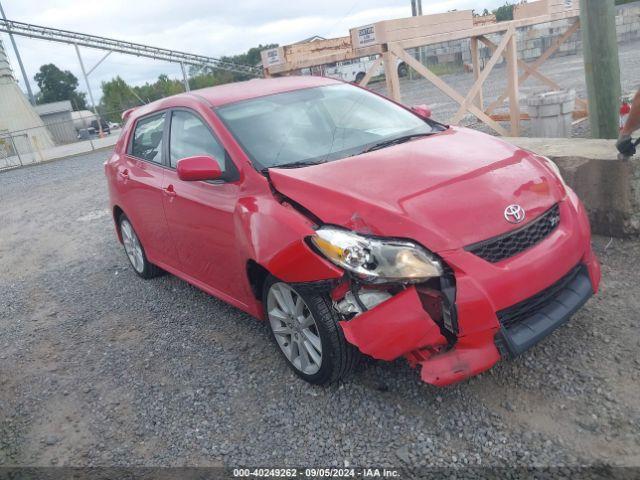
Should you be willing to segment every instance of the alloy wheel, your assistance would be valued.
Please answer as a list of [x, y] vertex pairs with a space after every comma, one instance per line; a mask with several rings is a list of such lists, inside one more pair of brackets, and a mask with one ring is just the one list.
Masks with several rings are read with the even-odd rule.
[[127, 219], [123, 219], [121, 223], [121, 232], [125, 251], [133, 267], [138, 273], [142, 273], [144, 269], [144, 264], [145, 262], [141, 245], [137, 236], [131, 224]]
[[313, 375], [320, 370], [322, 363], [322, 345], [317, 325], [312, 313], [301, 296], [287, 284], [280, 282], [272, 285], [267, 294], [267, 312], [271, 327], [277, 342], [282, 351], [291, 364], [298, 370], [307, 375]]

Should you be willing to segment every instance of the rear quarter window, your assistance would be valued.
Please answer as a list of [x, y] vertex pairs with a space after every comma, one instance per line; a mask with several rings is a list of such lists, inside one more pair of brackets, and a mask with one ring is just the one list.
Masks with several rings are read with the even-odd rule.
[[163, 113], [143, 118], [137, 121], [131, 140], [130, 154], [135, 157], [158, 164], [162, 163], [162, 145], [165, 119], [167, 113]]

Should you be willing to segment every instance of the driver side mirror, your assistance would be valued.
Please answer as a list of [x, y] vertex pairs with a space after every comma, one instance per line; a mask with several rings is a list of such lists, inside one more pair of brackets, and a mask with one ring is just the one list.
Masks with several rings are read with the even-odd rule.
[[222, 176], [222, 172], [217, 161], [212, 156], [195, 156], [193, 157], [189, 157], [179, 160], [177, 166], [177, 173], [180, 180], [187, 181], [196, 181], [217, 180]]
[[411, 107], [411, 111], [413, 112], [419, 116], [424, 119], [430, 119], [432, 114], [432, 111], [428, 106], [424, 104], [419, 104], [421, 105], [416, 105]]

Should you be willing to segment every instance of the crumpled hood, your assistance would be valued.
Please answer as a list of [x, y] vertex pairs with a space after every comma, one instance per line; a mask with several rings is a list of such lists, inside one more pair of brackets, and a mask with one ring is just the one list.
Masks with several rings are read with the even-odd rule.
[[435, 252], [458, 248], [499, 235], [518, 227], [505, 221], [504, 209], [515, 202], [526, 210], [526, 223], [563, 198], [564, 189], [551, 170], [532, 154], [491, 136], [467, 129], [452, 127], [443, 133], [364, 154], [314, 166], [294, 169], [270, 169], [270, 178], [275, 188], [282, 194], [300, 204], [326, 223], [340, 225], [362, 233], [413, 239]]

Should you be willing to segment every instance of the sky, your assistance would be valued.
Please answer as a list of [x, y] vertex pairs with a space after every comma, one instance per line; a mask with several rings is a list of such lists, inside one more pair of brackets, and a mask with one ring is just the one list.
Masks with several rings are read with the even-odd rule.
[[[382, 20], [411, 16], [411, 0], [235, 0], [118, 0], [98, 1], [76, 0], [0, 0], [8, 19], [57, 28], [216, 57], [241, 53], [259, 44], [289, 44], [314, 35], [319, 35], [327, 38], [348, 35], [348, 29]], [[161, 72], [175, 78], [181, 78], [179, 65], [113, 53], [90, 76], [91, 89], [97, 102], [101, 94], [100, 83], [119, 75], [134, 86], [155, 80]], [[86, 91], [74, 46], [15, 36], [33, 91], [38, 91], [33, 77], [43, 63], [53, 63], [64, 70], [69, 70], [79, 78], [81, 91]], [[456, 9], [492, 9], [504, 4], [504, 0], [423, 0], [423, 14], [438, 13]], [[80, 47], [87, 71], [103, 56], [105, 52]], [[23, 82], [8, 36], [0, 34], [14, 71], [22, 88]]]

